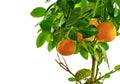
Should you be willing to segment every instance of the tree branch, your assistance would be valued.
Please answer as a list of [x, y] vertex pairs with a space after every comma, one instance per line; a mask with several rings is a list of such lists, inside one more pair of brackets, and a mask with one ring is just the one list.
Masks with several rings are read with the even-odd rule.
[[[58, 65], [59, 65], [61, 68], [63, 68], [65, 71], [69, 72], [75, 78], [75, 76], [72, 71], [69, 69], [68, 65], [65, 59], [64, 59], [64, 57], [61, 58], [63, 59], [63, 62], [61, 60], [58, 54], [57, 54], [58, 57], [58, 60], [55, 59], [56, 62], [57, 62]], [[81, 81], [78, 81], [81, 84], [82, 84]], [[64, 62], [64, 63], [63, 62]]]
[[93, 83], [95, 79], [94, 75], [95, 77], [95, 73], [96, 63], [96, 59], [92, 56], [92, 67], [91, 71], [92, 69], [91, 78], [91, 83], [89, 84], [93, 84]]

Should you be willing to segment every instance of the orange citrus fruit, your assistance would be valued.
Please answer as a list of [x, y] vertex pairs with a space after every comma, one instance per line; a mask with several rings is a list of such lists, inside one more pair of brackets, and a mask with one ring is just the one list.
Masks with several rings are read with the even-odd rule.
[[83, 40], [82, 35], [82, 34], [78, 32], [77, 35], [77, 41], [80, 42]]
[[93, 41], [95, 36], [94, 35], [90, 37], [86, 38], [83, 38], [81, 33], [79, 33], [81, 32], [77, 33], [77, 41], [80, 42], [82, 41], [91, 42]]
[[90, 20], [89, 24], [94, 25], [96, 27], [99, 25], [98, 20], [94, 18]]
[[102, 42], [109, 42], [115, 39], [116, 35], [116, 29], [114, 25], [110, 22], [105, 22], [101, 23], [97, 26], [98, 32], [97, 36], [96, 34], [96, 39]]
[[71, 55], [75, 52], [76, 48], [76, 43], [75, 45], [74, 41], [65, 39], [63, 40], [61, 40], [57, 45], [57, 50], [61, 55], [66, 56]]

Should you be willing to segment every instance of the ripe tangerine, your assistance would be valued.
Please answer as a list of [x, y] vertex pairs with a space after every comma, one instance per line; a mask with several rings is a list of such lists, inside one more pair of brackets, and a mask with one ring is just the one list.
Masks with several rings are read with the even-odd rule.
[[66, 56], [71, 55], [75, 52], [76, 48], [76, 43], [75, 45], [74, 41], [65, 39], [63, 40], [61, 40], [57, 45], [57, 50], [61, 55]]
[[102, 42], [109, 42], [115, 39], [116, 35], [116, 29], [114, 25], [110, 22], [102, 22], [104, 23], [100, 23], [97, 27], [98, 31], [99, 31], [97, 35], [96, 34], [96, 39]]

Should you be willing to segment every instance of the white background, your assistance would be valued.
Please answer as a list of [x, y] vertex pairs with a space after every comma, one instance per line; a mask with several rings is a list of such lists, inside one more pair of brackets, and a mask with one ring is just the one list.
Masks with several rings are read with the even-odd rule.
[[[67, 78], [71, 76], [71, 75], [60, 68], [55, 61], [57, 57], [56, 52], [57, 54], [56, 49], [49, 53], [47, 49], [46, 45], [40, 48], [36, 48], [36, 42], [37, 32], [38, 28], [34, 28], [34, 25], [41, 19], [36, 19], [30, 16], [30, 13], [32, 9], [36, 7], [41, 6], [47, 7], [50, 4], [45, 4], [45, 0], [1, 0], [0, 3], [0, 84], [74, 84], [76, 83], [71, 83], [67, 81]], [[110, 42], [110, 48], [107, 52], [111, 68], [112, 70], [115, 64], [120, 64], [120, 55], [119, 57], [120, 49], [120, 37], [117, 37], [114, 41]], [[87, 61], [83, 59], [80, 55], [74, 55], [69, 57], [65, 57], [66, 61], [67, 59], [68, 64], [73, 72], [77, 71], [78, 69], [87, 67], [90, 68], [90, 62], [92, 61]], [[110, 79], [105, 80], [105, 84], [119, 84], [120, 82], [120, 72], [116, 72], [118, 73], [113, 74]], [[106, 64], [104, 62], [101, 67], [101, 70], [103, 73], [109, 71]]]

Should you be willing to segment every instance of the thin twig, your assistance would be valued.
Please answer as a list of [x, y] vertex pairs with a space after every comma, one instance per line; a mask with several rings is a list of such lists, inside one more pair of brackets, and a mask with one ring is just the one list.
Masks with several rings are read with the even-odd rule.
[[[106, 74], [105, 73], [104, 75], [95, 80], [94, 82], [98, 81], [102, 79], [104, 79]], [[117, 71], [118, 70], [112, 70], [108, 73], [107, 74], [111, 74]]]
[[62, 55], [62, 57], [64, 62], [67, 68], [69, 69], [66, 61]]
[[60, 66], [62, 68], [65, 70], [66, 70], [66, 66], [65, 68], [62, 63], [58, 62], [55, 58], [55, 60]]
[[[66, 61], [63, 56], [62, 58], [64, 62], [65, 63], [62, 62], [58, 54], [57, 53], [58, 59], [57, 61], [55, 58], [55, 60], [60, 67], [64, 69], [64, 70], [68, 72], [75, 78], [75, 76], [71, 70], [70, 70]], [[81, 81], [77, 81], [81, 84], [82, 84]]]
[[60, 63], [61, 61], [59, 55], [57, 53], [57, 56]]

